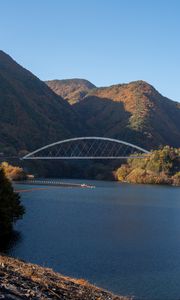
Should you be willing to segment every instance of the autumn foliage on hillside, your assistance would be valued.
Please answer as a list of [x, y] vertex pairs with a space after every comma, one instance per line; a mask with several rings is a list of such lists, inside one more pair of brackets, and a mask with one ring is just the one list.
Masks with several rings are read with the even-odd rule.
[[58, 95], [62, 97], [67, 100], [70, 104], [73, 104], [80, 101], [87, 95], [89, 91], [95, 88], [96, 88], [92, 83], [87, 80], [83, 79], [67, 79], [65, 80], [54, 80], [46, 81], [46, 84]]
[[3, 51], [0, 51], [0, 105], [1, 109], [0, 128], [0, 153], [6, 156], [16, 156], [22, 150], [30, 151], [47, 144], [74, 135], [74, 136], [78, 135], [79, 131], [83, 131], [85, 126], [82, 126], [80, 119], [69, 104], [63, 99], [52, 91], [47, 85], [30, 72], [22, 67]]
[[93, 134], [97, 136], [103, 136], [117, 138], [140, 146], [148, 150], [155, 149], [161, 145], [169, 145], [173, 147], [180, 147], [180, 107], [179, 103], [173, 101], [163, 96], [151, 85], [143, 81], [137, 81], [127, 84], [120, 84], [107, 87], [92, 89], [84, 99], [73, 106], [81, 116], [86, 124], [93, 130]]
[[167, 146], [159, 150], [152, 151], [152, 152], [141, 159], [134, 158], [128, 160], [127, 164], [123, 164], [115, 173], [115, 176], [117, 180], [125, 182], [134, 183], [158, 184], [170, 184], [180, 186], [180, 148], [174, 148]]

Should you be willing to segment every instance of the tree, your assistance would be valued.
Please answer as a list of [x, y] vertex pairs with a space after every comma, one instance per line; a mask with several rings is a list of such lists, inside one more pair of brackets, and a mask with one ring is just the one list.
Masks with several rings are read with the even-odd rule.
[[120, 181], [126, 181], [130, 183], [136, 183], [159, 184], [172, 184], [180, 187], [180, 148], [173, 148], [169, 146], [164, 146], [162, 149], [151, 151], [151, 153], [145, 156], [140, 159], [136, 158], [132, 158], [128, 159], [127, 164], [123, 165], [114, 172], [116, 178]]
[[13, 225], [16, 221], [22, 217], [25, 211], [23, 206], [21, 205], [20, 198], [19, 194], [15, 192], [14, 191], [11, 183], [5, 175], [4, 171], [1, 167], [0, 170], [0, 236], [4, 236], [10, 234], [12, 230], [13, 226]]
[[4, 170], [5, 176], [12, 181], [15, 180], [17, 181], [20, 180], [26, 179], [26, 175], [22, 168], [15, 166], [13, 166], [6, 162], [2, 162], [0, 167]]

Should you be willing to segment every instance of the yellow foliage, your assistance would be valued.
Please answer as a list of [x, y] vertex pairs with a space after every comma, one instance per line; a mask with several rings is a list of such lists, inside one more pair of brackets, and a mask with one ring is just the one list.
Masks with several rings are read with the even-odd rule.
[[8, 179], [13, 180], [21, 180], [26, 178], [25, 172], [24, 172], [22, 168], [15, 166], [13, 166], [9, 164], [6, 162], [2, 162], [0, 166], [4, 171], [7, 178], [8, 176]]
[[144, 158], [141, 159], [133, 158], [128, 159], [127, 165], [122, 165], [115, 173], [115, 178], [120, 181], [126, 181], [130, 183], [136, 183], [159, 184], [170, 184], [180, 186], [180, 171], [179, 173], [180, 165], [180, 148], [176, 149], [166, 145], [163, 149], [151, 151], [151, 153]]

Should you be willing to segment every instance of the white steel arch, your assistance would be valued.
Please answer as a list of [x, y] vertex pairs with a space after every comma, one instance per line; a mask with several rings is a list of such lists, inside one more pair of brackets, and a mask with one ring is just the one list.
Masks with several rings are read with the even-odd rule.
[[[54, 146], [65, 144], [70, 142], [90, 140], [97, 141], [95, 140], [102, 141], [113, 142], [117, 144], [120, 144], [128, 146], [141, 152], [145, 154], [147, 154], [150, 152], [146, 150], [145, 149], [131, 143], [126, 142], [122, 140], [112, 139], [114, 138], [98, 137], [93, 136], [91, 137], [79, 137], [67, 139], [55, 142], [42, 147], [30, 153], [21, 158], [24, 160], [35, 159], [114, 159], [127, 158], [130, 156], [36, 156], [38, 153], [46, 149], [50, 148]], [[142, 158], [142, 156], [135, 155], [134, 157]]]

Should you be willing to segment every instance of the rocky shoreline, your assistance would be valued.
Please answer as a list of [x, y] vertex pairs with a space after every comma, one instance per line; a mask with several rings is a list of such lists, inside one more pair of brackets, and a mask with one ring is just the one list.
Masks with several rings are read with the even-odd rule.
[[129, 297], [117, 296], [111, 293], [99, 288], [92, 285], [88, 282], [82, 279], [76, 279], [70, 278], [54, 272], [50, 268], [45, 268], [16, 259], [1, 255], [0, 256], [0, 299], [13, 300], [24, 300], [29, 299], [36, 300], [40, 299], [42, 300], [51, 299], [74, 300], [133, 300]]

